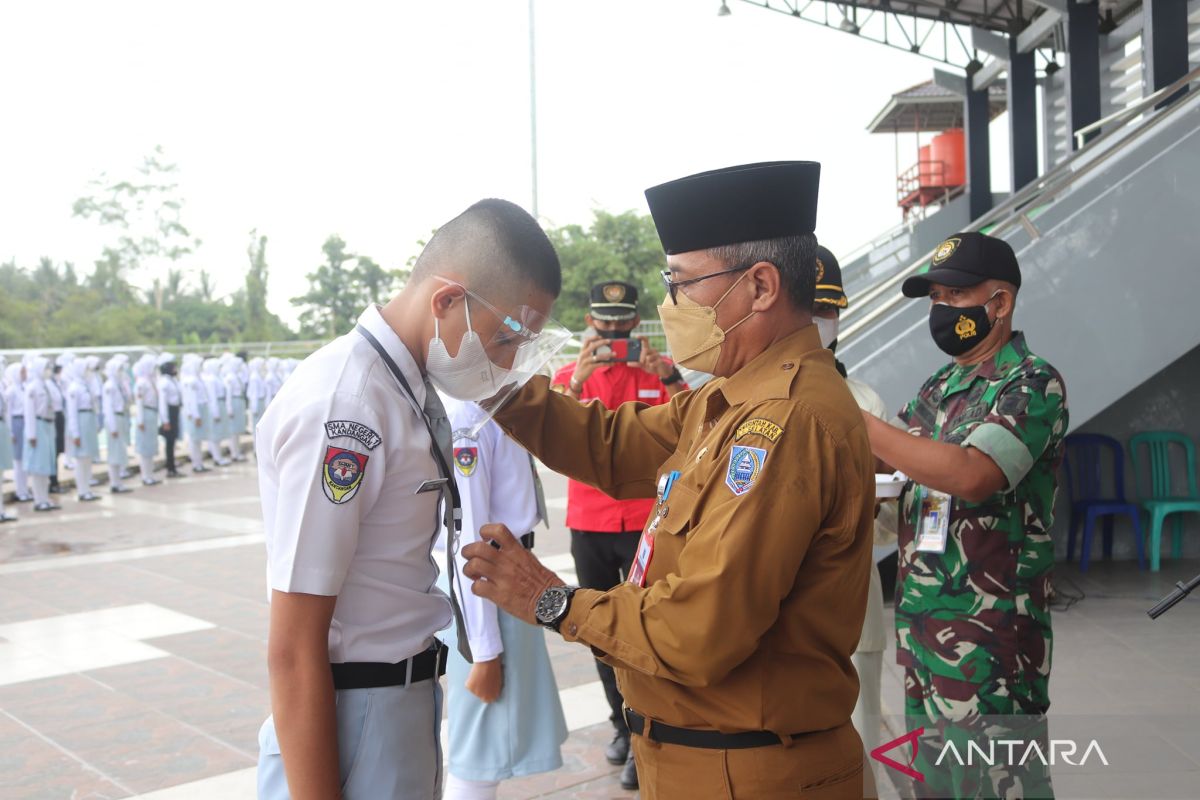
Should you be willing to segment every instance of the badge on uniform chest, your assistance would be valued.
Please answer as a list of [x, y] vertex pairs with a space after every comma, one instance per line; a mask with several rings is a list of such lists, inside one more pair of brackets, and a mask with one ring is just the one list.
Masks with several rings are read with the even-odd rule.
[[648, 524], [641, 537], [627, 581], [639, 587], [645, 587], [647, 574], [653, 557], [657, 529], [669, 512], [668, 500], [674, 483], [681, 476], [678, 470], [661, 476], [659, 480], [657, 501]]
[[944, 554], [946, 550], [952, 499], [950, 495], [921, 486], [919, 490], [920, 494], [920, 515], [915, 545], [916, 551]]

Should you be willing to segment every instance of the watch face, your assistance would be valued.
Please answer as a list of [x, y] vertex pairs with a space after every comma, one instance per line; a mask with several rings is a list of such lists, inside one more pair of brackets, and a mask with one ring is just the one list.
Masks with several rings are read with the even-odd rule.
[[536, 617], [541, 624], [551, 624], [561, 613], [567, 598], [567, 593], [564, 587], [551, 587], [545, 591], [539, 599], [535, 613]]

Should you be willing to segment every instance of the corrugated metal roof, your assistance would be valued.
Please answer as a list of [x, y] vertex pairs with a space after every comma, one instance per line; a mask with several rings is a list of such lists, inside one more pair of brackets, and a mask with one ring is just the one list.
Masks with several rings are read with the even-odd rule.
[[[963, 98], [931, 80], [911, 87], [895, 94], [869, 124], [867, 130], [872, 133], [915, 132], [938, 132], [963, 125]], [[1001, 83], [994, 83], [989, 88], [990, 118], [994, 119], [1006, 110], [1007, 104], [1006, 87]]]

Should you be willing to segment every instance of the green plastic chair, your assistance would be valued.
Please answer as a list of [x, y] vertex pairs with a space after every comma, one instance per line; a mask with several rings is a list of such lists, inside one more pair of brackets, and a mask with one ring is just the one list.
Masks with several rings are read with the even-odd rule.
[[[1135, 485], [1139, 500], [1149, 518], [1149, 541], [1151, 572], [1160, 571], [1162, 528], [1167, 515], [1175, 515], [1172, 545], [1172, 558], [1182, 558], [1183, 523], [1182, 513], [1191, 512], [1200, 513], [1200, 492], [1197, 488], [1195, 444], [1185, 434], [1166, 431], [1151, 431], [1137, 434], [1130, 438], [1130, 451], [1134, 468]], [[1186, 464], [1186, 484], [1183, 495], [1176, 494], [1174, 476], [1171, 464], [1171, 450], [1175, 444], [1183, 448]], [[1144, 493], [1142, 489], [1148, 478], [1149, 493]], [[1143, 444], [1148, 458], [1148, 463], [1143, 463]]]

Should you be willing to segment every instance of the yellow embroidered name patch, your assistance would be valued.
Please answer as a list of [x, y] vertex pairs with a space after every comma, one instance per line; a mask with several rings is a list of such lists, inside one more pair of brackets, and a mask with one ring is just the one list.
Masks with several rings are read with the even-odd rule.
[[748, 435], [756, 435], [764, 437], [773, 443], [779, 439], [783, 432], [783, 428], [767, 419], [755, 418], [747, 421], [738, 426], [735, 432], [735, 440], [739, 440]]

